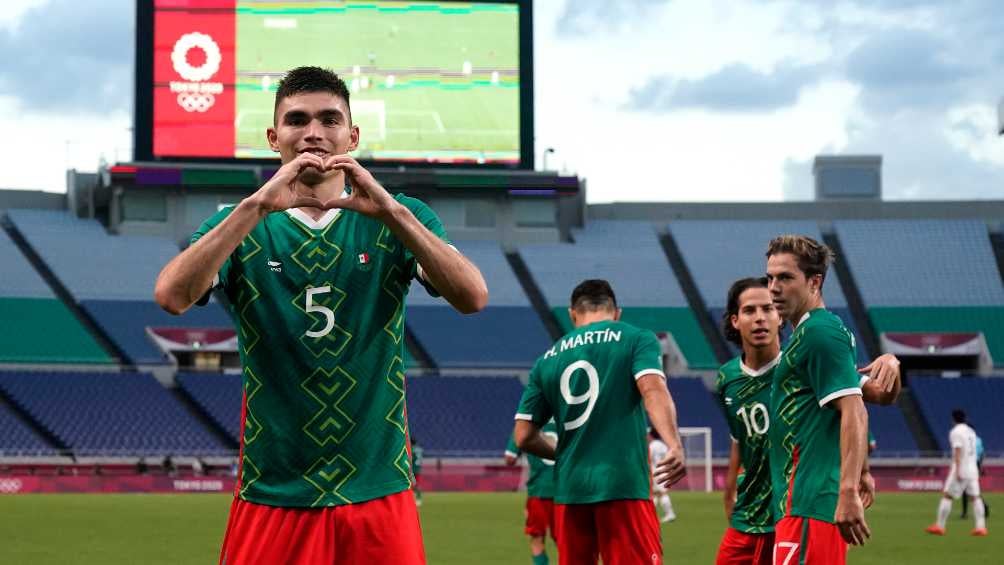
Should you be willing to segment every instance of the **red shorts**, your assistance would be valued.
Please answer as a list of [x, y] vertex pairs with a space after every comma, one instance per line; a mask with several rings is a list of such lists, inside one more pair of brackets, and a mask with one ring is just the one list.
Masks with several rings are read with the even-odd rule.
[[730, 527], [728, 527], [723, 537], [717, 554], [716, 565], [771, 565], [774, 540], [774, 532], [756, 534], [744, 533]]
[[847, 544], [843, 539], [836, 525], [815, 519], [795, 516], [786, 516], [775, 525], [775, 540], [773, 554], [773, 565], [846, 565]]
[[541, 498], [528, 496], [526, 503], [526, 518], [525, 533], [530, 536], [541, 537], [545, 536], [549, 530], [553, 540], [557, 541], [555, 534], [555, 517], [553, 500], [549, 498]]
[[232, 504], [220, 558], [220, 565], [259, 565], [274, 564], [295, 565], [332, 565], [338, 563], [356, 563], [425, 565], [425, 558], [418, 515], [412, 491], [406, 491], [356, 504], [315, 509], [275, 507], [257, 504], [235, 498]]
[[659, 565], [663, 563], [660, 529], [654, 506], [650, 500], [616, 500], [589, 504], [556, 504], [555, 509], [557, 541], [560, 565], [570, 565], [597, 564], [597, 557], [602, 557], [604, 565]]

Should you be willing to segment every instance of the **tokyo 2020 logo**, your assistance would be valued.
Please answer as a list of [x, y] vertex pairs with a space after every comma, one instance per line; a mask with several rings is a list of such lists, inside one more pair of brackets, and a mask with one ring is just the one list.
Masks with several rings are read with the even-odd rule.
[[[187, 112], [207, 112], [215, 103], [215, 96], [223, 92], [222, 82], [207, 82], [219, 71], [222, 60], [222, 55], [219, 46], [211, 36], [200, 32], [191, 32], [183, 35], [175, 42], [171, 55], [173, 68], [185, 81], [170, 81], [171, 92], [176, 93], [179, 106]], [[192, 64], [189, 57], [191, 50], [201, 50], [204, 58], [201, 64]]]

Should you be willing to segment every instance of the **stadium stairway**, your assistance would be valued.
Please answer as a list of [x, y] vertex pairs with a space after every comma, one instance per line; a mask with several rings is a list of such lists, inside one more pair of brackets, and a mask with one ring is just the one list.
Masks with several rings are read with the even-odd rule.
[[839, 240], [833, 232], [827, 233], [823, 232], [824, 243], [831, 248], [838, 259], [832, 264], [832, 270], [840, 282], [846, 300], [848, 313], [854, 322], [854, 326], [863, 342], [859, 347], [863, 347], [868, 351], [879, 353], [881, 349], [878, 338], [869, 318], [860, 292], [848, 267], [847, 263], [841, 260], [843, 253]]
[[5, 269], [12, 268], [12, 263], [20, 265], [22, 273], [9, 272], [4, 275], [27, 280], [29, 288], [0, 293], [0, 320], [9, 328], [17, 326], [18, 331], [6, 331], [0, 339], [0, 361], [12, 363], [106, 364], [119, 363], [123, 357], [117, 347], [107, 339], [94, 322], [73, 299], [69, 292], [40, 257], [25, 240], [5, 214], [0, 220], [3, 230], [0, 234], [2, 253]]
[[1004, 284], [1004, 231], [999, 231], [995, 232], [991, 232], [990, 237], [999, 272], [1001, 277], [1002, 284]]
[[716, 326], [716, 320], [708, 316], [709, 309], [698, 289], [693, 277], [688, 269], [672, 235], [667, 229], [659, 233], [659, 240], [668, 261], [679, 281], [682, 290], [693, 312], [698, 313], [696, 319], [708, 343], [712, 348], [719, 363], [724, 363], [733, 356], [722, 334]]

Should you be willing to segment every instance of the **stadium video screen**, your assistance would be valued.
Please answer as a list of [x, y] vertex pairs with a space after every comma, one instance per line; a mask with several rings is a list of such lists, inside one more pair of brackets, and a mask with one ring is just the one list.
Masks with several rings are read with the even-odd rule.
[[[371, 1], [152, 0], [141, 6], [138, 25], [136, 159], [254, 160], [276, 158], [266, 143], [265, 129], [272, 125], [275, 90], [284, 72], [296, 66], [313, 65], [334, 69], [349, 85], [353, 120], [362, 132], [357, 158], [379, 162], [490, 164], [527, 167], [531, 156], [532, 124], [528, 95], [529, 69], [521, 69], [521, 10], [524, 17], [524, 40], [529, 42], [528, 2]], [[144, 41], [151, 46], [144, 56]]]

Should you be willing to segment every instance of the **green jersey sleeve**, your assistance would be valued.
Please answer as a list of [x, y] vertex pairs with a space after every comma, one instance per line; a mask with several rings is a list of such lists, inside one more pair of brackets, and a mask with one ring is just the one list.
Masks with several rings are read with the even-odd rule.
[[841, 328], [825, 325], [820, 325], [805, 333], [805, 364], [808, 380], [819, 406], [824, 406], [833, 399], [850, 394], [860, 394], [860, 378], [854, 362], [855, 354], [849, 333]]
[[[420, 200], [399, 194], [396, 197], [399, 202], [408, 208], [420, 223], [443, 241], [452, 245], [444, 226], [434, 211], [426, 204]], [[411, 250], [405, 247], [404, 256], [407, 263], [411, 278], [418, 278], [419, 282], [426, 288], [430, 295], [437, 297], [441, 295], [423, 278], [421, 268]]]
[[662, 350], [659, 342], [654, 333], [650, 331], [639, 331], [634, 347], [632, 366], [632, 373], [635, 380], [647, 374], [655, 373], [665, 377], [662, 367]]
[[[202, 223], [195, 233], [193, 233], [190, 239], [190, 244], [193, 244], [223, 221], [234, 210], [234, 206], [229, 206], [220, 210]], [[217, 283], [213, 286], [221, 286], [226, 287], [228, 283], [228, 278], [233, 260], [239, 253], [241, 246], [239, 246], [224, 262], [217, 274]]]
[[531, 421], [536, 425], [541, 427], [551, 419], [553, 415], [552, 409], [548, 403], [543, 393], [538, 365], [535, 365], [529, 375], [528, 383], [524, 391], [516, 414], [515, 419]]

